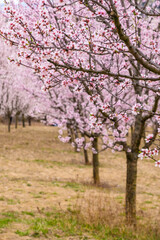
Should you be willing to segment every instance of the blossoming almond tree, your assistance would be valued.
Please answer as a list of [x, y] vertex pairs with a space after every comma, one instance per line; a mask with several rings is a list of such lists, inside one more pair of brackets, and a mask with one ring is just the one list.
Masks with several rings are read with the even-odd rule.
[[[11, 64], [9, 60], [9, 56], [16, 56], [16, 51], [17, 51], [16, 47], [7, 46], [4, 41], [5, 40], [1, 39], [0, 46], [0, 57], [1, 55], [0, 64], [0, 116], [8, 119], [8, 131], [10, 131], [10, 127], [12, 119], [15, 115], [15, 126], [17, 129], [17, 125], [18, 115], [21, 114], [25, 114], [25, 115], [29, 114], [29, 113], [33, 107], [25, 91], [24, 90], [23, 86], [24, 84], [25, 86], [27, 81], [32, 78], [33, 79], [38, 77], [34, 77], [34, 76], [30, 69], [23, 68], [19, 68], [16, 64]], [[4, 26], [6, 24], [6, 20], [2, 17], [0, 23], [1, 26]]]
[[[36, 83], [34, 87], [32, 82], [27, 90], [31, 97], [32, 95], [36, 100], [36, 104], [33, 113], [34, 117], [37, 113], [42, 119], [45, 115], [45, 122], [51, 126], [54, 122], [61, 128], [59, 132], [59, 139], [63, 142], [68, 142], [71, 140], [72, 145], [77, 147], [78, 152], [82, 147], [84, 151], [85, 163], [88, 164], [87, 148], [92, 148], [93, 156], [93, 178], [95, 184], [99, 184], [100, 180], [99, 173], [99, 161], [98, 156], [99, 152], [98, 147], [98, 138], [103, 136], [106, 131], [105, 126], [101, 124], [102, 119], [98, 115], [97, 110], [94, 104], [89, 100], [88, 95], [84, 92], [80, 92], [72, 86], [64, 86], [47, 89], [43, 92], [37, 87]], [[63, 136], [64, 130], [70, 130], [69, 135], [66, 137]], [[95, 119], [99, 122], [96, 127], [95, 120], [91, 123], [91, 118]], [[87, 143], [85, 137], [89, 138]], [[74, 139], [72, 136], [74, 133]]]
[[[126, 195], [126, 218], [129, 223], [136, 225], [136, 187], [137, 163], [139, 151], [141, 151], [140, 157], [145, 156], [152, 156], [157, 154], [158, 148], [152, 149], [152, 153], [148, 154], [146, 149], [149, 149], [155, 140], [159, 129], [159, 82], [160, 78], [159, 37], [159, 27], [158, 23], [160, 14], [158, 10], [157, 1], [152, 8], [149, 1], [143, 2], [127, 0], [108, 1], [102, 0], [93, 0], [75, 1], [69, 0], [51, 1], [53, 0], [31, 1], [22, 1], [25, 5], [20, 4], [20, 8], [8, 6], [5, 7], [5, 14], [9, 19], [8, 26], [8, 30], [2, 28], [1, 35], [12, 45], [17, 45], [19, 50], [16, 60], [17, 64], [25, 65], [33, 69], [43, 80], [46, 89], [60, 85], [71, 85], [84, 92], [89, 96], [95, 108], [95, 112], [98, 112], [98, 116], [92, 113], [91, 121], [96, 131], [100, 128], [106, 131], [104, 138], [104, 148], [112, 148], [119, 151], [124, 150], [126, 154], [127, 162]], [[142, 147], [142, 140], [148, 131], [147, 127], [150, 123], [152, 127], [152, 135], [146, 136], [146, 141]], [[131, 141], [127, 140], [128, 136]], [[100, 117], [102, 121], [99, 123]]]

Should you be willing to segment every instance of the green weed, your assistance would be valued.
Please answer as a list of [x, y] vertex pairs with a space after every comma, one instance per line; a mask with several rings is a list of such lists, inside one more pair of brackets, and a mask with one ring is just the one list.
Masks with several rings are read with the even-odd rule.
[[22, 211], [22, 214], [27, 215], [34, 217], [36, 215], [32, 212], [24, 211]]
[[84, 189], [82, 185], [75, 182], [67, 182], [66, 184], [65, 182], [64, 188], [68, 188], [68, 187], [73, 189], [74, 191], [79, 192], [77, 191], [84, 192]]
[[152, 201], [146, 201], [143, 203], [148, 204], [152, 204]]
[[29, 236], [30, 235], [29, 230], [23, 231], [17, 230], [15, 233], [20, 236]]
[[5, 212], [0, 215], [2, 215], [0, 219], [0, 228], [4, 228], [8, 226], [7, 225], [13, 222], [17, 222], [18, 220], [18, 215], [19, 217], [18, 213], [14, 212]]
[[5, 201], [5, 198], [4, 197], [0, 197], [0, 201]]

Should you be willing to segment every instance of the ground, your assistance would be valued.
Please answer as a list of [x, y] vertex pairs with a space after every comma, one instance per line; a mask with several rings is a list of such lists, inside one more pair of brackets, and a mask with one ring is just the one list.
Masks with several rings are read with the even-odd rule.
[[92, 185], [92, 166], [85, 166], [82, 152], [76, 154], [71, 145], [66, 143], [61, 143], [58, 138], [58, 128], [34, 123], [33, 126], [24, 128], [20, 126], [17, 130], [12, 126], [11, 133], [8, 133], [5, 125], [0, 125], [0, 213], [0, 240], [32, 240], [37, 238], [41, 240], [48, 239], [53, 240], [59, 239], [86, 240], [99, 239], [110, 240], [115, 239], [119, 240], [132, 239], [160, 239], [160, 235], [158, 230], [160, 207], [160, 169], [155, 167], [153, 162], [149, 160], [139, 160], [138, 168], [137, 199], [138, 224], [142, 226], [146, 226], [153, 232], [152, 237], [138, 237], [137, 233], [124, 233], [125, 231], [122, 226], [120, 230], [116, 230], [115, 226], [123, 224], [124, 218], [125, 184], [125, 174], [126, 170], [125, 155], [122, 153], [102, 152], [100, 155], [100, 169], [101, 187], [96, 187]]

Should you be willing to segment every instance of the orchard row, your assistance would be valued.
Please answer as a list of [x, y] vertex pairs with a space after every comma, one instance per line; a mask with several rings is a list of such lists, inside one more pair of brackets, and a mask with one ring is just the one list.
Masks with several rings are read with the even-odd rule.
[[[160, 108], [159, 104], [160, 94], [160, 49], [159, 28], [160, 22], [159, 1], [152, 2], [148, 1], [120, 0], [85, 0], [22, 0], [16, 5], [6, 5], [2, 14], [7, 21], [1, 28], [0, 34], [7, 44], [12, 46], [13, 54], [10, 54], [10, 63], [19, 65], [23, 74], [14, 76], [20, 76], [15, 89], [23, 88], [22, 99], [27, 98], [32, 114], [42, 116], [48, 124], [57, 123], [60, 128], [60, 140], [72, 143], [78, 150], [91, 148], [93, 153], [93, 175], [95, 184], [99, 184], [100, 179], [98, 168], [99, 164], [98, 153], [103, 150], [124, 151], [126, 155], [127, 165], [126, 190], [126, 219], [128, 223], [136, 226], [136, 189], [137, 167], [138, 158], [148, 157], [156, 161], [156, 165], [159, 166], [159, 160]], [[101, 149], [98, 149], [98, 139], [102, 139]], [[63, 130], [68, 131], [68, 137], [63, 134]]]

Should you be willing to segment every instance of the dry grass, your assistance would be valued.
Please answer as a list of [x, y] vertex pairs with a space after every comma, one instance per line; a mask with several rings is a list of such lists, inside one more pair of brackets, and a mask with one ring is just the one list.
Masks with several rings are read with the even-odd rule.
[[120, 226], [124, 225], [125, 220], [124, 217], [124, 210], [123, 206], [119, 204], [113, 199], [109, 196], [103, 192], [96, 190], [92, 189], [94, 190], [87, 191], [84, 193], [82, 198], [78, 196], [77, 195], [77, 199], [76, 203], [73, 208], [77, 214], [77, 218], [83, 222], [85, 222], [89, 224], [93, 224], [96, 226], [101, 225], [110, 226], [108, 227]]
[[[75, 153], [73, 148], [68, 144], [61, 143], [58, 139], [58, 132], [56, 127], [47, 127], [39, 124], [35, 124], [31, 127], [22, 128], [21, 126], [16, 130], [12, 127], [11, 133], [7, 133], [7, 127], [1, 124], [0, 127], [0, 137], [1, 141], [0, 148], [0, 213], [13, 212], [22, 215], [23, 212], [30, 213], [37, 217], [44, 211], [50, 211], [53, 207], [57, 210], [66, 211], [67, 209], [71, 211], [76, 210], [78, 218], [89, 224], [96, 224], [103, 223], [104, 225], [113, 226], [123, 224], [124, 217], [125, 181], [125, 177], [126, 167], [124, 154], [105, 152], [100, 154], [100, 165], [101, 188], [92, 187], [92, 166], [84, 166], [83, 153]], [[143, 161], [139, 160], [138, 168], [137, 199], [138, 222], [142, 225], [150, 224], [152, 229], [157, 229], [160, 218], [160, 170], [154, 167], [154, 163], [148, 160]], [[0, 234], [0, 240], [19, 240], [23, 239], [30, 240], [35, 238], [28, 233], [29, 237], [15, 231], [25, 231], [27, 223], [21, 221], [12, 223], [11, 227], [3, 228]], [[39, 236], [38, 239], [47, 239], [43, 236]], [[58, 238], [52, 237], [53, 240]], [[60, 239], [68, 239], [64, 237]]]

